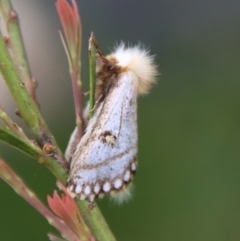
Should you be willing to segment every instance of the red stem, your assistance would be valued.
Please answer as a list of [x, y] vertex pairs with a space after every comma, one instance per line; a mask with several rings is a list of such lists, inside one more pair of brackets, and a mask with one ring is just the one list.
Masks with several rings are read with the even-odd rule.
[[83, 117], [82, 99], [81, 84], [79, 77], [80, 75], [79, 71], [74, 71], [71, 76], [72, 80], [72, 85], [74, 100], [75, 111], [76, 119], [76, 125], [78, 129], [78, 142], [79, 142], [83, 135], [84, 120]]

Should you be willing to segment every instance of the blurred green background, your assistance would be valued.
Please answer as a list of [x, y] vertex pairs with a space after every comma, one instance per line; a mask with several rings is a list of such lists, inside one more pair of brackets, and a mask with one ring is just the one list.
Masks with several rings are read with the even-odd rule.
[[[161, 74], [158, 79], [158, 85], [153, 88], [150, 95], [139, 99], [138, 121], [139, 125], [139, 168], [134, 183], [135, 188], [133, 197], [130, 202], [119, 207], [106, 198], [98, 203], [114, 233], [119, 241], [236, 241], [240, 239], [240, 75], [240, 1], [234, 0], [171, 1], [156, 0], [148, 1], [126, 0], [116, 1], [110, 0], [92, 1], [78, 0], [83, 25], [82, 72], [84, 83], [84, 91], [88, 90], [87, 42], [90, 31], [94, 31], [102, 51], [108, 54], [116, 43], [122, 40], [128, 43], [135, 44], [140, 41], [150, 47], [152, 54], [156, 54], [156, 60]], [[33, 76], [38, 82], [37, 95], [43, 114], [63, 151], [66, 147], [69, 136], [74, 127], [74, 112], [70, 81], [66, 57], [58, 35], [60, 24], [55, 8], [55, 0], [11, 0], [20, 18], [23, 36]], [[29, 241], [48, 240], [46, 233], [54, 231], [42, 217], [19, 197], [0, 179], [0, 241], [20, 240]], [[0, 154], [39, 196], [46, 204], [46, 195], [52, 194], [55, 184], [55, 178], [43, 167], [24, 155], [1, 143]], [[0, 85], [0, 103], [14, 120], [22, 126], [25, 126], [14, 114], [15, 106], [2, 79]]]

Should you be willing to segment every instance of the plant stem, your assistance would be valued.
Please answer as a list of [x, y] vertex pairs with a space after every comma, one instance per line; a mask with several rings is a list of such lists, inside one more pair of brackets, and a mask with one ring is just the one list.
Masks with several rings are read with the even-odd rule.
[[9, 38], [9, 42], [8, 45], [10, 48], [12, 56], [14, 56], [14, 62], [20, 76], [25, 85], [27, 90], [33, 99], [36, 101], [35, 94], [35, 87], [36, 85], [34, 81], [31, 77], [30, 71], [28, 65], [27, 58], [24, 50], [24, 46], [22, 40], [20, 30], [18, 18], [16, 12], [13, 10], [9, 0], [0, 0], [0, 12], [2, 17], [2, 21], [5, 26], [7, 30], [7, 34]]
[[59, 180], [63, 183], [65, 183], [68, 175], [65, 169], [60, 165], [56, 161], [54, 157], [45, 153], [31, 141], [27, 142], [26, 140], [21, 139], [17, 136], [15, 135], [11, 132], [4, 128], [0, 127], [0, 140], [14, 147], [24, 153], [36, 159], [41, 164], [47, 167], [57, 178]]
[[66, 169], [68, 165], [65, 161], [64, 157], [63, 157], [59, 148], [54, 138], [50, 132], [39, 110], [37, 105], [31, 97], [27, 91], [24, 84], [19, 76], [14, 64], [8, 51], [2, 35], [0, 33], [0, 71], [7, 84], [18, 107], [20, 112], [20, 116], [22, 117], [29, 128], [34, 134], [36, 138], [36, 140], [40, 147], [42, 147], [47, 143], [55, 146], [53, 156], [60, 158], [60, 159], [55, 160], [62, 164], [66, 163], [64, 164]]
[[82, 106], [82, 83], [80, 78], [80, 74], [78, 68], [75, 69], [77, 70], [70, 70], [70, 73], [72, 82], [72, 86], [74, 101], [75, 110], [76, 120], [76, 125], [78, 130], [77, 133], [77, 142], [79, 142], [83, 135], [84, 120], [82, 114], [83, 113]]
[[94, 41], [95, 43], [94, 35], [92, 32], [89, 38], [88, 54], [89, 56], [89, 79], [90, 77], [89, 84], [89, 90], [90, 94], [89, 99], [89, 119], [91, 119], [93, 114], [93, 110], [95, 102], [95, 92], [96, 74], [96, 55], [95, 46]]
[[97, 241], [116, 241], [115, 237], [114, 236], [104, 218], [100, 210], [97, 206], [97, 205], [91, 210], [89, 210], [89, 206], [88, 202], [80, 200], [77, 200], [77, 203], [81, 211], [81, 214], [87, 225]]
[[32, 157], [37, 159], [41, 157], [43, 154], [42, 150], [35, 145], [29, 141], [29, 142], [20, 138], [11, 132], [4, 128], [0, 127], [0, 140], [14, 147], [28, 155]]
[[[0, 71], [8, 86], [16, 103], [17, 103], [20, 113], [20, 115], [25, 121], [28, 127], [32, 130], [35, 135], [42, 146], [46, 141], [43, 133], [49, 133], [48, 129], [41, 115], [35, 102], [31, 98], [29, 94], [26, 89], [25, 85], [22, 81], [17, 72], [15, 66], [7, 49], [3, 38], [0, 33]], [[48, 139], [53, 140], [52, 135]]]
[[20, 128], [17, 124], [13, 122], [7, 114], [7, 113], [3, 111], [3, 110], [0, 105], [0, 117], [4, 123], [7, 129], [11, 131], [14, 134], [20, 138], [28, 142], [29, 140], [23, 131], [22, 128]]
[[14, 189], [16, 193], [22, 197], [24, 199], [32, 206], [43, 216], [48, 220], [48, 222], [58, 230], [64, 238], [66, 238], [70, 241], [80, 241], [80, 239], [68, 228], [64, 222], [63, 222], [52, 213], [37, 197], [26, 185], [10, 167], [0, 158], [0, 178], [1, 178], [9, 185]]

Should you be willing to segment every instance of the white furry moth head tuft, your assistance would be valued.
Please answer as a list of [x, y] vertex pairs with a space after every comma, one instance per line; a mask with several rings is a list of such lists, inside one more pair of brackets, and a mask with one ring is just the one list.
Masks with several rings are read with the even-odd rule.
[[122, 42], [115, 50], [111, 55], [107, 56], [107, 58], [111, 58], [112, 57], [116, 58], [117, 62], [117, 64], [121, 67], [124, 72], [126, 71], [130, 71], [136, 75], [136, 76], [137, 77], [132, 79], [135, 89], [136, 93], [141, 95], [146, 94], [147, 94], [152, 86], [152, 85], [156, 83], [157, 69], [157, 67], [154, 62], [154, 56], [149, 55], [149, 50], [148, 50], [142, 46], [140, 44], [133, 47], [126, 47]]
[[97, 79], [96, 100], [94, 114], [92, 118], [89, 122], [84, 135], [77, 146], [75, 151], [71, 159], [71, 165], [69, 177], [67, 183], [67, 187], [72, 196], [92, 202], [97, 198], [108, 194], [119, 202], [122, 202], [130, 197], [131, 185], [130, 185], [137, 168], [137, 96], [140, 94], [146, 94], [154, 83], [156, 82], [157, 68], [151, 55], [149, 55], [149, 51], [140, 46], [126, 47], [122, 43], [113, 53], [105, 57], [101, 56], [97, 66]]

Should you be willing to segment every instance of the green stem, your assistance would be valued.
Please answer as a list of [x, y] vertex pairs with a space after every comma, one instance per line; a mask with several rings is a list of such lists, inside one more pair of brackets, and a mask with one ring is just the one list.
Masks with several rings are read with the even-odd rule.
[[37, 197], [28, 187], [14, 171], [0, 158], [0, 178], [13, 188], [16, 193], [24, 199], [32, 206], [43, 216], [46, 218], [50, 225], [54, 226], [61, 234], [64, 237], [71, 241], [79, 240], [77, 236], [73, 233], [73, 231], [68, 228], [65, 223], [54, 215], [53, 214]]
[[55, 158], [52, 156], [45, 153], [32, 142], [32, 143], [22, 139], [15, 135], [11, 132], [4, 128], [0, 127], [0, 140], [10, 145], [24, 153], [36, 159], [41, 164], [45, 166], [56, 176], [58, 180], [60, 180], [63, 184], [66, 183], [67, 177], [68, 175], [66, 171], [62, 166], [57, 163]]
[[89, 118], [90, 120], [93, 114], [93, 110], [95, 102], [95, 92], [96, 74], [96, 55], [95, 46], [94, 41], [95, 43], [94, 35], [92, 32], [89, 38], [88, 55], [89, 53], [89, 79], [90, 77], [89, 85], [90, 83], [89, 90], [89, 111]]
[[96, 240], [97, 241], [116, 241], [115, 237], [114, 236], [104, 218], [100, 210], [97, 205], [90, 211], [88, 202], [80, 200], [77, 200], [77, 203], [81, 211], [81, 214], [84, 219], [86, 224], [90, 229]]
[[21, 35], [18, 18], [9, 1], [10, 0], [0, 0], [0, 12], [2, 17], [2, 21], [5, 26], [7, 30], [7, 34], [9, 38], [9, 42], [8, 45], [11, 50], [12, 57], [13, 55], [14, 57], [14, 62], [17, 67], [18, 72], [28, 91], [34, 100], [36, 101], [35, 96], [35, 83], [31, 78], [30, 70], [29, 69], [26, 55], [24, 50], [24, 46], [22, 40]]
[[67, 169], [69, 165], [65, 161], [59, 148], [57, 144], [49, 130], [42, 116], [36, 103], [31, 97], [27, 91], [24, 84], [19, 76], [14, 64], [9, 53], [7, 49], [3, 38], [0, 33], [0, 71], [7, 84], [18, 107], [20, 112], [20, 116], [22, 117], [29, 128], [34, 134], [39, 145], [42, 147], [46, 144], [54, 145], [52, 156], [54, 156], [58, 162], [62, 165]]
[[[72, 86], [74, 101], [75, 113], [76, 117], [77, 135], [77, 141], [79, 142], [83, 135], [84, 121], [82, 114], [83, 113], [82, 106], [82, 83], [80, 77], [80, 72], [77, 68], [77, 70], [72, 70], [70, 65], [70, 73], [72, 82]], [[80, 67], [80, 62], [79, 65]]]
[[[44, 133], [49, 133], [48, 129], [45, 123], [35, 102], [31, 98], [29, 94], [26, 89], [25, 85], [22, 81], [16, 70], [15, 65], [7, 49], [2, 35], [0, 33], [0, 71], [7, 84], [18, 107], [20, 112], [20, 116], [24, 119], [27, 125], [33, 132], [42, 146], [45, 142]], [[50, 139], [54, 139], [50, 135]]]
[[41, 157], [43, 153], [42, 154], [42, 150], [32, 143], [26, 141], [13, 134], [13, 133], [4, 128], [0, 127], [0, 140], [14, 147], [28, 155], [32, 157], [37, 159]]
[[17, 124], [13, 122], [7, 114], [7, 113], [3, 111], [3, 110], [0, 105], [0, 117], [4, 123], [7, 129], [11, 131], [14, 134], [20, 138], [28, 142], [29, 140], [23, 131], [22, 128], [20, 128]]

